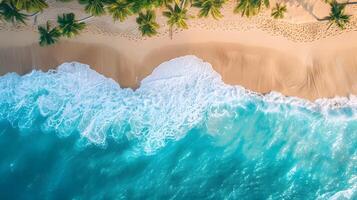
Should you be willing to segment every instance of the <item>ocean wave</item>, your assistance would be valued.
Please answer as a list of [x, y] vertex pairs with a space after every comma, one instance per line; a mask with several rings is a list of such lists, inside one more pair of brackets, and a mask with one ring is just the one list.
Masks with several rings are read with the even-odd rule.
[[58, 69], [45, 72], [35, 70], [28, 74], [20, 76], [14, 73], [10, 73], [0, 78], [0, 121], [8, 121], [14, 127], [24, 130], [39, 126], [36, 122], [41, 121], [40, 128], [42, 132], [54, 132], [62, 138], [78, 132], [81, 137], [95, 144], [104, 145], [108, 137], [120, 140], [124, 137], [138, 142], [146, 153], [151, 153], [164, 146], [170, 140], [177, 140], [185, 136], [188, 131], [202, 123], [206, 123], [207, 113], [214, 113], [216, 107], [227, 105], [231, 107], [245, 107], [250, 104], [254, 104], [262, 112], [288, 112], [314, 113], [326, 115], [334, 119], [355, 120], [356, 116], [357, 100], [356, 96], [344, 97], [337, 97], [333, 99], [319, 99], [314, 102], [292, 97], [286, 97], [274, 91], [264, 96], [250, 91], [238, 86], [232, 86], [224, 84], [219, 74], [214, 71], [211, 65], [194, 56], [184, 56], [164, 63], [157, 67], [152, 73], [142, 81], [140, 86], [136, 91], [121, 88], [116, 82], [99, 74], [86, 65], [74, 62], [61, 64]]
[[[136, 90], [122, 88], [114, 81], [99, 74], [86, 65], [78, 63], [65, 63], [50, 72], [34, 71], [22, 76], [12, 73], [0, 77], [0, 122], [9, 124], [23, 134], [34, 134], [34, 132], [53, 133], [62, 138], [78, 136], [77, 144], [86, 146], [92, 144], [105, 147], [110, 139], [118, 143], [129, 141], [132, 154], [152, 156], [152, 167], [134, 183], [140, 194], [149, 193], [161, 183], [165, 185], [175, 184], [174, 180], [165, 178], [167, 174], [176, 174], [183, 170], [188, 173], [181, 176], [187, 178], [180, 184], [181, 190], [174, 187], [171, 192], [182, 197], [188, 197], [194, 193], [203, 196], [207, 193], [189, 190], [190, 185], [200, 185], [208, 191], [217, 176], [224, 174], [226, 187], [215, 186], [216, 194], [210, 197], [224, 197], [230, 199], [260, 195], [272, 199], [301, 197], [305, 193], [309, 199], [352, 199], [356, 196], [357, 128], [356, 112], [357, 108], [357, 100], [356, 96], [319, 99], [314, 102], [293, 97], [287, 97], [275, 92], [264, 95], [252, 92], [241, 87], [228, 85], [223, 82], [220, 75], [213, 70], [211, 65], [193, 56], [185, 56], [163, 63], [141, 82], [140, 87]], [[107, 176], [111, 177], [115, 167], [130, 165], [129, 161], [111, 157], [115, 166], [109, 170]], [[119, 191], [125, 192], [122, 186], [115, 187], [111, 186], [104, 191], [103, 196], [108, 195], [110, 190], [115, 198]], [[205, 140], [187, 137], [191, 134], [201, 134], [212, 139], [208, 144]], [[106, 162], [107, 156], [91, 161], [99, 166]], [[261, 187], [271, 184], [271, 192]], [[199, 174], [204, 174], [211, 178], [202, 179]], [[178, 165], [171, 168], [170, 160]], [[224, 169], [220, 168], [219, 163], [224, 163]], [[180, 145], [188, 146], [183, 151]], [[176, 147], [168, 150], [167, 145]], [[153, 173], [161, 169], [159, 175]], [[231, 192], [228, 188], [238, 189]]]

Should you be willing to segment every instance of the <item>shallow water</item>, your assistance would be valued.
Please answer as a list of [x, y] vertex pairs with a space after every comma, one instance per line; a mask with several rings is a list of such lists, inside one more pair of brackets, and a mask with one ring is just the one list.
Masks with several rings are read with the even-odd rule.
[[24, 76], [8, 74], [0, 78], [0, 190], [0, 199], [357, 199], [357, 97], [339, 98], [310, 102], [296, 98], [288, 98], [274, 92], [264, 96], [250, 92], [240, 87], [225, 85], [210, 65], [193, 56], [186, 56], [161, 64], [150, 76], [143, 80], [140, 88], [135, 91], [121, 88], [117, 83], [100, 75], [80, 63], [65, 63], [56, 70], [47, 73], [36, 71]]

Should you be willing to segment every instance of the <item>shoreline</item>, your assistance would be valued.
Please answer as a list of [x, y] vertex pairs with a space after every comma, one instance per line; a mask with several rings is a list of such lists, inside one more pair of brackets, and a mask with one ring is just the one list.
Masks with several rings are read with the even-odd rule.
[[154, 68], [163, 62], [174, 58], [186, 55], [194, 55], [210, 63], [213, 67], [222, 77], [225, 83], [233, 85], [239, 85], [252, 91], [264, 94], [272, 91], [276, 91], [286, 96], [292, 96], [312, 100], [320, 98], [331, 98], [339, 96], [357, 95], [357, 56], [353, 53], [357, 51], [357, 32], [349, 32], [312, 42], [301, 43], [293, 42], [281, 36], [273, 36], [263, 31], [255, 30], [242, 32], [222, 30], [204, 31], [196, 29], [191, 29], [186, 31], [175, 34], [172, 41], [167, 37], [156, 37], [141, 41], [133, 41], [122, 37], [88, 33], [84, 33], [72, 40], [64, 40], [55, 46], [43, 48], [37, 45], [37, 33], [29, 31], [21, 31], [17, 32], [5, 31], [0, 31], [0, 75], [10, 72], [16, 72], [20, 74], [28, 73], [33, 69], [40, 69], [45, 71], [52, 69], [65, 62], [75, 61], [90, 65], [92, 69], [118, 82], [121, 87], [137, 88], [141, 80], [150, 74]]

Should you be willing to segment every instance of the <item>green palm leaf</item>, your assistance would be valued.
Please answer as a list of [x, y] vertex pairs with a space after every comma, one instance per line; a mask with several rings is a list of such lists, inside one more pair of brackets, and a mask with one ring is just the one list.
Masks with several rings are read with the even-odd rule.
[[272, 10], [271, 16], [276, 19], [280, 19], [284, 18], [284, 15], [287, 10], [286, 7], [286, 5], [281, 5], [280, 3], [276, 3], [275, 9], [274, 7]]
[[67, 37], [70, 38], [79, 34], [81, 30], [83, 30], [86, 26], [87, 25], [83, 22], [80, 22], [76, 20], [75, 21], [75, 17], [74, 13], [69, 13], [65, 14], [61, 15], [63, 16], [58, 16], [57, 21], [58, 24], [62, 35]]
[[85, 5], [85, 11], [90, 14], [94, 16], [100, 16], [105, 14], [105, 10], [104, 5], [107, 1], [99, 0], [79, 0], [79, 3], [83, 5]]
[[186, 29], [188, 28], [186, 21], [188, 19], [188, 15], [187, 14], [188, 10], [185, 8], [181, 8], [176, 3], [174, 7], [173, 7], [170, 5], [167, 6], [168, 11], [164, 11], [163, 14], [164, 16], [168, 18], [167, 24], [172, 27], [175, 26], [179, 28]]
[[179, 1], [177, 0], [157, 0], [157, 5], [162, 6], [167, 6], [176, 1]]
[[144, 10], [152, 10], [162, 5], [162, 1], [158, 0], [128, 0], [128, 2], [130, 5], [133, 12], [136, 13], [142, 12]]
[[242, 16], [250, 17], [258, 14], [263, 6], [267, 8], [268, 8], [270, 4], [269, 0], [238, 0], [238, 3], [234, 10], [235, 13], [241, 13]]
[[21, 23], [26, 24], [27, 16], [19, 11], [19, 9], [15, 7], [15, 5], [11, 3], [6, 3], [6, 1], [2, 1], [0, 4], [0, 14], [2, 17], [2, 19], [6, 21], [14, 24]]
[[108, 11], [112, 16], [114, 20], [118, 20], [122, 22], [129, 16], [133, 14], [132, 10], [130, 9], [129, 4], [126, 0], [116, 0], [108, 4], [107, 9]]
[[163, 15], [168, 18], [167, 23], [169, 25], [170, 29], [170, 37], [172, 38], [173, 27], [175, 26], [178, 28], [184, 29], [188, 29], [187, 21], [188, 17], [187, 12], [189, 11], [184, 7], [182, 8], [175, 3], [175, 6], [173, 7], [170, 5], [166, 6], [168, 10], [163, 12]]
[[57, 27], [53, 28], [51, 28], [51, 26], [49, 22], [48, 23], [47, 21], [46, 26], [39, 26], [38, 29], [40, 35], [39, 42], [40, 46], [44, 46], [51, 45], [57, 43], [61, 34]]
[[180, 2], [176, 4], [178, 4], [182, 7], [186, 7], [186, 8], [193, 4], [193, 0], [176, 0], [174, 1], [178, 1]]
[[45, 0], [10, 0], [15, 6], [17, 9], [22, 10], [26, 10], [28, 12], [40, 12], [44, 10], [44, 9], [48, 7], [48, 5]]
[[222, 17], [224, 17], [223, 16], [220, 11], [220, 10], [225, 2], [227, 1], [225, 0], [195, 0], [193, 4], [192, 5], [200, 9], [198, 16], [201, 17], [208, 17], [210, 14], [214, 19], [218, 19]]
[[159, 24], [154, 20], [156, 20], [156, 16], [154, 12], [155, 11], [149, 10], [145, 12], [147, 13], [140, 12], [138, 17], [137, 17], [136, 21], [139, 26], [139, 30], [140, 30], [143, 36], [149, 36], [149, 37], [153, 36], [157, 34], [157, 29], [159, 28]]
[[329, 16], [327, 18], [329, 21], [330, 25], [329, 28], [332, 24], [336, 24], [340, 29], [344, 29], [347, 23], [349, 23], [350, 19], [350, 15], [346, 15], [345, 12], [345, 4], [340, 4], [335, 1], [330, 4], [331, 8]]

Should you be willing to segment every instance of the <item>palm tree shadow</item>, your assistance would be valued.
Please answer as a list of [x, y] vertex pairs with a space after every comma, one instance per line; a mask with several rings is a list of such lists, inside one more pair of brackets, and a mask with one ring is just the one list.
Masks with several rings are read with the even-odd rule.
[[307, 12], [314, 18], [318, 21], [324, 21], [324, 18], [321, 18], [314, 13], [315, 4], [319, 1], [317, 0], [316, 0], [313, 2], [310, 0], [295, 0], [296, 4], [293, 4], [292, 1], [288, 0], [284, 0], [284, 3], [294, 5], [301, 5], [304, 9]]

